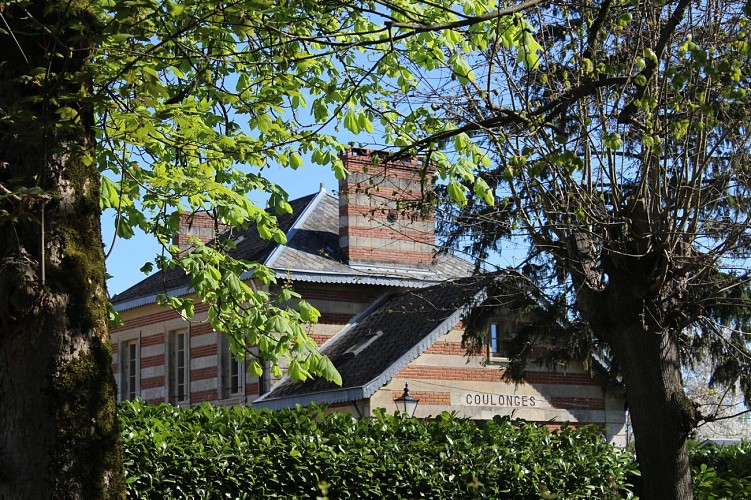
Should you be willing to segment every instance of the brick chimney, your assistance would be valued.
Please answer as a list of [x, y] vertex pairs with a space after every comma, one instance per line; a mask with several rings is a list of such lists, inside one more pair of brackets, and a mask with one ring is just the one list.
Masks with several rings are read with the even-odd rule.
[[[172, 243], [180, 248], [181, 252], [189, 248], [188, 239], [192, 237], [196, 238], [207, 244], [217, 236], [225, 232], [229, 227], [220, 223], [216, 225], [215, 220], [210, 212], [204, 211], [197, 211], [195, 212], [179, 212], [179, 225], [178, 232], [173, 235]], [[215, 234], [215, 228], [218, 229], [218, 234]]]
[[[435, 219], [432, 207], [419, 201], [432, 192], [434, 171], [415, 159], [400, 161], [380, 161], [386, 154], [363, 149], [350, 149], [340, 156], [349, 175], [339, 183], [339, 242], [343, 257], [352, 265], [406, 269], [425, 269], [431, 266], [434, 257], [435, 243]], [[426, 212], [425, 206], [430, 207]]]

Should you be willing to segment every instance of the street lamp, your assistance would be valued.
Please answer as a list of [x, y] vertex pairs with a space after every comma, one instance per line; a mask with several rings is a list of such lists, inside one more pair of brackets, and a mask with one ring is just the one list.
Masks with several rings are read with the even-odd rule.
[[413, 417], [417, 406], [419, 402], [419, 399], [413, 397], [410, 393], [408, 388], [408, 384], [405, 383], [405, 387], [402, 396], [394, 400], [397, 407], [398, 411], [405, 413], [409, 417]]

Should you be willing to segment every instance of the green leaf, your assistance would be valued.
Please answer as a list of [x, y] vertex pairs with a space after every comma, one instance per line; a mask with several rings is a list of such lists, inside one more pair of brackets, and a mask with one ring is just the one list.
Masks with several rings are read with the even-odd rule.
[[259, 222], [257, 225], [257, 229], [260, 236], [264, 239], [268, 240], [272, 239], [272, 233], [269, 227], [263, 222]]
[[318, 369], [322, 376], [327, 380], [339, 386], [343, 385], [341, 376], [333, 364], [327, 356], [321, 356], [318, 362]]
[[490, 187], [485, 180], [478, 176], [475, 180], [474, 188], [475, 194], [490, 206], [494, 206], [494, 196], [492, 191]]
[[302, 159], [298, 153], [294, 152], [290, 155], [289, 160], [289, 164], [292, 169], [296, 169], [303, 165], [303, 163]]
[[615, 150], [620, 149], [623, 145], [623, 141], [619, 133], [608, 133], [603, 136], [603, 143], [607, 149]]
[[448, 193], [452, 202], [460, 206], [465, 206], [467, 203], [467, 199], [465, 194], [464, 189], [459, 183], [452, 179], [449, 183], [448, 188]]
[[337, 161], [332, 167], [334, 171], [336, 179], [341, 181], [345, 179], [348, 173], [346, 169], [341, 161]]
[[361, 129], [370, 134], [374, 133], [374, 128], [371, 121], [365, 113], [361, 113], [358, 118], [358, 124]]
[[344, 119], [344, 124], [345, 128], [355, 134], [358, 134], [361, 129], [357, 117], [353, 111], [346, 111]]
[[310, 323], [317, 323], [320, 317], [321, 313], [314, 307], [306, 301], [301, 300], [298, 305], [301, 317], [303, 321]]
[[79, 118], [79, 113], [72, 108], [68, 107], [61, 107], [54, 111], [59, 117], [61, 121], [73, 121], [77, 122]]

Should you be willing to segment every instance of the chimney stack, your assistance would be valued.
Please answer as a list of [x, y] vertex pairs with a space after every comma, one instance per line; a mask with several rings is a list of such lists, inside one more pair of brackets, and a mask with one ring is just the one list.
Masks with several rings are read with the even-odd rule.
[[[177, 214], [179, 217], [179, 225], [178, 232], [174, 234], [172, 244], [179, 246], [181, 253], [190, 247], [188, 239], [192, 237], [207, 243], [227, 231], [229, 227], [220, 223], [216, 224], [215, 220], [211, 213], [206, 211], [186, 212], [181, 211]], [[215, 235], [215, 227], [219, 231]]]
[[433, 208], [429, 201], [433, 188], [433, 169], [419, 163], [418, 159], [381, 162], [385, 154], [364, 149], [350, 149], [340, 156], [349, 175], [339, 183], [339, 242], [342, 254], [349, 264], [355, 266], [406, 269], [425, 269], [431, 266], [434, 257], [435, 241], [435, 220]]

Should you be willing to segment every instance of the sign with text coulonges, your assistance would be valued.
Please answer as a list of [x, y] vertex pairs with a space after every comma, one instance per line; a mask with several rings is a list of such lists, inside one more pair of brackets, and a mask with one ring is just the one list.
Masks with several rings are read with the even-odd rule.
[[475, 393], [467, 392], [459, 395], [459, 404], [469, 406], [482, 406], [486, 407], [490, 406], [505, 407], [534, 407], [539, 405], [543, 402], [539, 396], [529, 395], [514, 395], [486, 393]]

